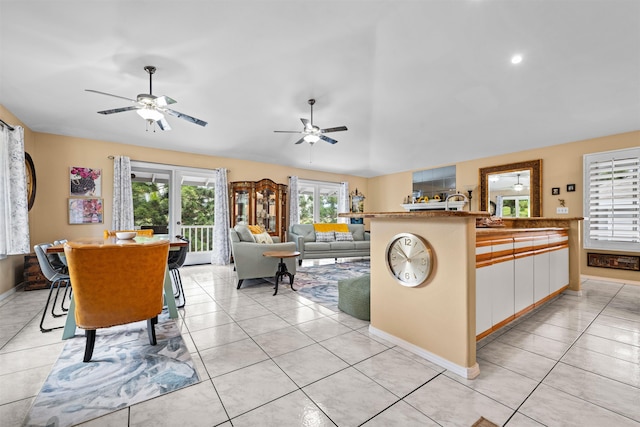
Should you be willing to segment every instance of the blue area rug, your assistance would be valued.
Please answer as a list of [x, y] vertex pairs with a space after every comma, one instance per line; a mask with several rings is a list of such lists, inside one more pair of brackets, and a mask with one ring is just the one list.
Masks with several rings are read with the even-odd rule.
[[298, 289], [299, 294], [312, 301], [320, 304], [338, 313], [338, 281], [360, 276], [370, 272], [370, 260], [356, 261], [305, 267], [298, 267], [294, 280], [294, 288]]
[[84, 333], [68, 340], [60, 356], [54, 365], [40, 392], [36, 398], [24, 423], [25, 426], [68, 426], [80, 423], [198, 382], [199, 378], [187, 348], [174, 321], [163, 312], [156, 327], [157, 346], [150, 346], [145, 321], [98, 330], [94, 351], [91, 362], [83, 363], [85, 340]]

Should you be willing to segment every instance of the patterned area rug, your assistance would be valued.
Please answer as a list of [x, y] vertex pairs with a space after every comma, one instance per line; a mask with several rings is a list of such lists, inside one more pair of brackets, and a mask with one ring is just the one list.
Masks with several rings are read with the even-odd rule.
[[157, 346], [149, 346], [146, 321], [98, 330], [91, 363], [82, 363], [85, 345], [84, 333], [68, 340], [32, 406], [30, 412], [24, 422], [24, 426], [68, 426], [80, 423], [181, 388], [199, 381], [193, 362], [175, 322], [163, 312], [156, 327]]
[[336, 312], [339, 311], [338, 306], [338, 280], [347, 279], [370, 273], [370, 260], [359, 260], [350, 262], [304, 267], [298, 267], [294, 280], [294, 288], [298, 290], [299, 294]]

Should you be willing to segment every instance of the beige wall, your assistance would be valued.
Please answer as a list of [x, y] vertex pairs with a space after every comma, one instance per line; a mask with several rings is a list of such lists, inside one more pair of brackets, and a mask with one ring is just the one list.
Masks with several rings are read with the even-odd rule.
[[[271, 179], [279, 183], [287, 183], [289, 175], [295, 175], [301, 178], [336, 182], [348, 180], [351, 190], [356, 188], [365, 195], [365, 212], [399, 211], [404, 198], [412, 192], [412, 170], [368, 179], [348, 175], [334, 174], [235, 159], [194, 154], [33, 132], [25, 127], [25, 150], [31, 154], [35, 165], [37, 177], [37, 190], [34, 206], [29, 215], [32, 244], [60, 239], [99, 234], [111, 224], [112, 173], [113, 165], [108, 156], [125, 155], [135, 160], [211, 169], [222, 167], [229, 169], [228, 181]], [[640, 146], [640, 131], [627, 133], [498, 156], [457, 163], [457, 181], [460, 186], [478, 182], [479, 168], [483, 167], [539, 158], [543, 160], [543, 216], [556, 217], [557, 197], [550, 195], [552, 187], [560, 187], [571, 217], [582, 216], [582, 156], [587, 153]], [[67, 217], [68, 183], [68, 169], [71, 165], [103, 169], [103, 195], [105, 206], [105, 223], [97, 225], [69, 225]], [[0, 261], [0, 295], [22, 281], [23, 256], [13, 256]], [[636, 280], [637, 273], [586, 267], [586, 256], [583, 256], [582, 274], [626, 280]], [[0, 118], [11, 124], [25, 125], [14, 115], [0, 104]], [[567, 183], [576, 183], [577, 191], [573, 193], [564, 192]], [[472, 208], [477, 209], [477, 198], [473, 198]]]
[[[25, 127], [25, 150], [31, 154], [36, 169], [37, 185], [35, 203], [29, 214], [31, 245], [63, 238], [67, 239], [84, 236], [101, 235], [102, 231], [111, 226], [113, 163], [108, 156], [125, 155], [134, 160], [190, 167], [213, 169], [223, 167], [229, 170], [228, 181], [257, 180], [268, 177], [278, 183], [288, 184], [288, 176], [294, 175], [304, 179], [321, 180], [335, 182], [347, 181], [351, 190], [356, 188], [364, 194], [368, 195], [368, 183], [366, 178], [287, 167], [272, 164], [164, 150], [56, 135], [32, 132]], [[102, 196], [104, 200], [105, 218], [104, 224], [68, 225], [69, 166], [79, 166], [102, 169], [103, 177]], [[0, 261], [0, 295], [11, 289], [22, 281], [23, 256], [13, 256]], [[19, 120], [0, 104], [0, 117], [8, 123], [25, 126]], [[368, 200], [364, 200], [366, 210]]]
[[[542, 159], [542, 216], [554, 218], [583, 217], [583, 195], [582, 191], [583, 173], [583, 154], [635, 147], [640, 146], [640, 131], [625, 133], [519, 152], [456, 163], [456, 180], [459, 188], [472, 184], [479, 185], [479, 168], [537, 159]], [[367, 208], [376, 211], [398, 211], [404, 197], [412, 192], [412, 170], [408, 172], [378, 177], [369, 180], [369, 188], [371, 203]], [[583, 250], [581, 274], [630, 281], [639, 282], [638, 272], [588, 267], [586, 263], [586, 251]], [[558, 199], [563, 198], [569, 210], [569, 215], [556, 215], [556, 208], [560, 206]], [[477, 210], [479, 206], [478, 197], [471, 199], [471, 210]], [[576, 192], [566, 193], [566, 184], [576, 184]], [[561, 187], [560, 196], [551, 196], [552, 187]], [[606, 253], [617, 253], [611, 251]]]

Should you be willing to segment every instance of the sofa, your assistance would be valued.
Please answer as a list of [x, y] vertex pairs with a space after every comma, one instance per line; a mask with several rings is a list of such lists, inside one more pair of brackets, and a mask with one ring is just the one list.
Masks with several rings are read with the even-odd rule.
[[[366, 257], [370, 256], [370, 234], [364, 230], [364, 224], [293, 224], [288, 231], [288, 240], [295, 243], [296, 250], [300, 252], [298, 259], [299, 266], [304, 259], [338, 258], [359, 257]], [[328, 230], [333, 228], [334, 238], [331, 239], [330, 231], [319, 231], [322, 230]], [[348, 239], [350, 233], [352, 240]], [[335, 230], [346, 230], [336, 232]]]
[[[254, 235], [246, 225], [237, 225], [229, 231], [234, 265], [238, 280], [237, 289], [240, 288], [244, 279], [248, 279], [270, 277], [275, 277], [280, 259], [276, 258], [263, 256], [264, 251], [296, 251], [296, 246], [294, 242], [280, 242], [279, 237], [273, 236], [270, 237], [273, 243], [257, 243], [256, 240], [261, 241], [258, 234]], [[285, 258], [284, 261], [287, 266], [287, 271], [294, 275], [296, 272], [296, 265], [295, 258]]]

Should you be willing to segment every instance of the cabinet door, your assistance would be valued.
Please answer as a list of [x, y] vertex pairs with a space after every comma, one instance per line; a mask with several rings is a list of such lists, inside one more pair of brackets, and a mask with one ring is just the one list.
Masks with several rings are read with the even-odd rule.
[[255, 190], [252, 182], [233, 182], [229, 184], [230, 188], [229, 194], [230, 202], [230, 208], [231, 212], [230, 219], [231, 227], [239, 224], [248, 225], [252, 225], [254, 222], [254, 194]]
[[559, 250], [554, 250], [549, 253], [550, 263], [550, 294], [569, 284], [569, 261], [568, 248], [564, 248]]
[[547, 251], [542, 251], [541, 253], [537, 253], [534, 257], [534, 301], [537, 302], [548, 296], [550, 293], [550, 288], [549, 284], [550, 280], [549, 261], [549, 257], [550, 253]]
[[514, 276], [515, 281], [514, 306], [515, 314], [534, 304], [534, 260], [533, 256], [525, 256], [516, 259], [514, 266], [515, 275]]
[[490, 266], [482, 267], [476, 269], [476, 336], [488, 330], [492, 327], [492, 292], [491, 288], [493, 279], [491, 265]]
[[501, 322], [513, 316], [515, 312], [514, 309], [514, 261], [513, 258], [510, 260], [496, 263], [491, 266], [492, 271], [491, 274], [493, 282], [492, 285], [492, 325], [496, 325]]

